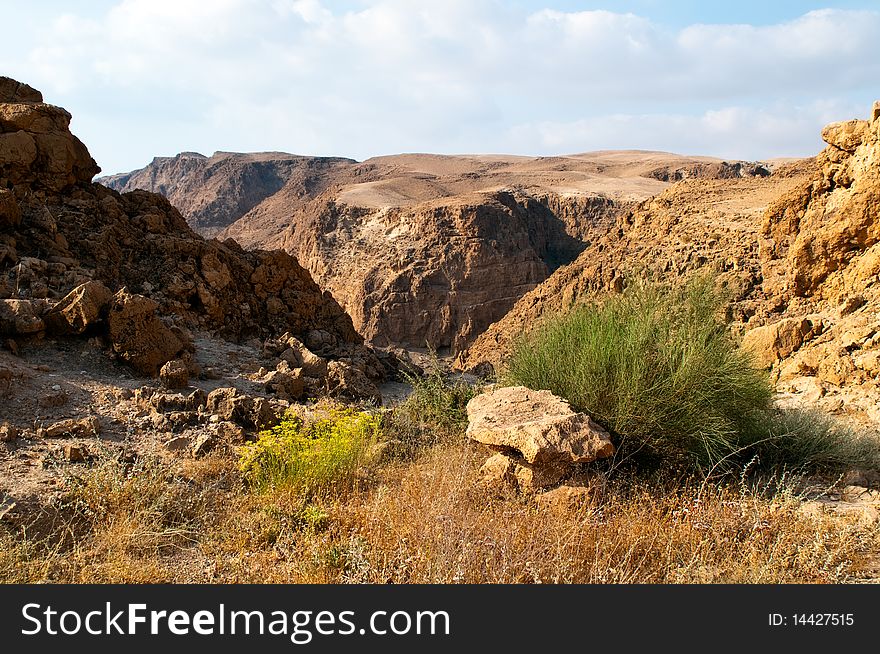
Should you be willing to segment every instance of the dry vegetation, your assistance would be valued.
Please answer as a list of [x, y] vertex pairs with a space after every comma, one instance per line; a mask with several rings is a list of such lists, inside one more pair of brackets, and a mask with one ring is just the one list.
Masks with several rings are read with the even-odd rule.
[[720, 486], [683, 483], [679, 480], [634, 480], [628, 472], [613, 473], [594, 490], [603, 499], [573, 512], [554, 512], [519, 497], [487, 497], [476, 479], [481, 454], [459, 439], [435, 445], [410, 462], [396, 461], [362, 471], [356, 488], [306, 500], [290, 489], [251, 494], [242, 482], [233, 456], [219, 452], [199, 461], [146, 461], [132, 466], [109, 459], [67, 480], [67, 500], [55, 508], [44, 507], [41, 521], [1, 534], [0, 579], [6, 582], [451, 582], [540, 583], [563, 582], [843, 582], [868, 576], [880, 543], [879, 529], [842, 516], [805, 514], [790, 482], [765, 483], [758, 488], [734, 483]]

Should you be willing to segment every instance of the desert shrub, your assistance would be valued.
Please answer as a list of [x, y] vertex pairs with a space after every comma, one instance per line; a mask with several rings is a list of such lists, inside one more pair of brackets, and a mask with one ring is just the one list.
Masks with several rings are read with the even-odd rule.
[[633, 284], [623, 293], [599, 302], [581, 305], [566, 313], [549, 318], [515, 342], [504, 382], [548, 390], [568, 400], [576, 410], [586, 411], [616, 436], [621, 456], [646, 455], [678, 459], [701, 468], [711, 467], [760, 436], [772, 403], [772, 388], [767, 374], [755, 367], [749, 355], [740, 350], [723, 321], [722, 302], [708, 278], [698, 278], [679, 288], [644, 282]]
[[334, 408], [313, 419], [306, 419], [291, 414], [279, 425], [260, 434], [257, 441], [244, 447], [239, 458], [239, 467], [247, 483], [254, 489], [263, 490], [285, 488], [310, 496], [352, 485], [358, 467], [366, 461], [369, 449], [378, 440], [381, 418], [377, 415], [352, 409]]
[[479, 388], [469, 383], [462, 377], [455, 378], [445, 375], [436, 360], [431, 371], [423, 377], [408, 376], [406, 381], [412, 385], [412, 392], [402, 403], [394, 408], [388, 418], [389, 431], [393, 437], [414, 448], [429, 446], [453, 436], [462, 434], [467, 425], [466, 405], [470, 399], [479, 393]]
[[829, 416], [813, 411], [791, 409], [783, 411], [776, 411], [769, 415], [764, 426], [764, 433], [749, 450], [761, 467], [833, 471], [842, 468], [853, 467], [880, 470], [880, 438], [875, 434], [854, 429]]

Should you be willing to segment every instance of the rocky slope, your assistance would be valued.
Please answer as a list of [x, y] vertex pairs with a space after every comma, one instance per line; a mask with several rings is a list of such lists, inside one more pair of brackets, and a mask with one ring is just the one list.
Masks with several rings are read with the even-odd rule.
[[[340, 370], [338, 376], [365, 375], [378, 382], [386, 373], [373, 352], [364, 346], [349, 317], [328, 292], [323, 291], [293, 257], [282, 251], [244, 250], [232, 241], [207, 240], [195, 234], [177, 210], [162, 196], [142, 191], [120, 194], [90, 180], [99, 171], [84, 145], [68, 130], [70, 115], [62, 109], [44, 103], [38, 91], [4, 77], [0, 82], [0, 336], [13, 352], [21, 341], [86, 333], [103, 335], [115, 354], [143, 373], [154, 375], [167, 360], [191, 350], [192, 332], [204, 332], [232, 340], [284, 338], [296, 340], [296, 347], [332, 360], [341, 358], [359, 369], [351, 373]], [[288, 357], [291, 364], [302, 364], [302, 352]], [[323, 385], [327, 370], [323, 368], [318, 382]]]
[[[221, 237], [232, 237], [244, 247], [280, 247], [295, 255], [323, 287], [329, 288], [354, 320], [355, 327], [371, 342], [459, 351], [511, 308], [517, 299], [537, 286], [561, 265], [567, 264], [611, 227], [617, 214], [681, 179], [754, 177], [770, 173], [764, 166], [650, 152], [602, 152], [560, 157], [402, 155], [376, 158], [360, 163], [342, 161], [323, 167], [307, 185], [295, 174], [279, 190], [242, 215], [231, 213]], [[189, 196], [177, 205], [197, 228], [203, 219], [194, 206], [214, 197], [210, 185], [201, 186], [164, 159], [111, 183], [125, 179], [127, 187], [139, 185], [155, 190], [173, 186], [175, 175], [186, 177]], [[265, 155], [236, 155], [246, 159]]]
[[99, 182], [121, 193], [139, 189], [164, 195], [186, 217], [189, 224], [196, 232], [206, 237], [214, 236], [261, 202], [288, 185], [302, 197], [313, 197], [326, 188], [336, 169], [355, 162], [350, 160], [335, 158], [303, 157], [281, 153], [245, 154], [218, 152], [209, 157], [193, 152], [185, 152], [173, 157], [157, 157], [144, 169], [102, 178]]
[[460, 368], [487, 371], [500, 366], [515, 336], [530, 328], [542, 317], [602, 293], [621, 290], [626, 276], [648, 271], [667, 279], [681, 278], [698, 269], [712, 270], [720, 285], [731, 291], [730, 313], [736, 329], [744, 333], [744, 345], [754, 351], [761, 362], [771, 368], [783, 401], [814, 406], [874, 422], [880, 421], [880, 357], [880, 157], [880, 104], [875, 104], [871, 119], [831, 124], [822, 131], [828, 147], [814, 159], [781, 167], [769, 178], [687, 181], [674, 185], [661, 194], [620, 215], [614, 228], [570, 265], [561, 269], [523, 298], [457, 359]]

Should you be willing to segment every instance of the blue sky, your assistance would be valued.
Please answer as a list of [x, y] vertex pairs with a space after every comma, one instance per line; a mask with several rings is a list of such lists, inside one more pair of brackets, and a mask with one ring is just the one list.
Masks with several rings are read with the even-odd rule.
[[558, 154], [617, 148], [654, 149], [748, 159], [815, 154], [820, 148], [819, 130], [827, 122], [866, 115], [873, 100], [880, 98], [880, 3], [854, 0], [733, 2], [637, 0], [618, 2], [562, 0], [448, 0], [426, 3], [409, 0], [212, 0], [111, 0], [26, 3], [0, 0], [7, 25], [15, 25], [0, 42], [0, 71], [41, 88], [47, 101], [67, 107], [74, 115], [72, 126], [107, 174], [143, 166], [154, 156], [187, 150], [281, 151], [360, 158], [399, 152]]

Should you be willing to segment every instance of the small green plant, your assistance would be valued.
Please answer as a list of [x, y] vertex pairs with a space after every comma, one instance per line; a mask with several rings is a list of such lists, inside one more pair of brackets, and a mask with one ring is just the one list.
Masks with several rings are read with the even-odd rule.
[[261, 433], [257, 441], [244, 447], [239, 460], [239, 467], [247, 483], [256, 490], [285, 489], [297, 491], [309, 497], [333, 490], [340, 490], [353, 484], [358, 467], [367, 461], [369, 449], [378, 440], [381, 418], [376, 414], [341, 408], [333, 408], [314, 419], [307, 420], [295, 415], [288, 416], [280, 425]]
[[453, 378], [445, 375], [436, 359], [431, 371], [423, 377], [407, 376], [407, 382], [412, 385], [412, 391], [405, 401], [393, 409], [389, 418], [389, 425], [394, 437], [414, 448], [429, 446], [441, 441], [448, 437], [462, 433], [467, 425], [466, 405], [470, 399], [480, 392], [480, 388], [468, 383], [463, 377]]
[[722, 319], [722, 303], [708, 278], [698, 278], [679, 288], [644, 282], [632, 284], [625, 292], [598, 303], [585, 304], [545, 321], [515, 343], [504, 382], [549, 390], [566, 399], [578, 410], [586, 411], [617, 436], [621, 456], [653, 454], [668, 460], [675, 456], [701, 468], [710, 467], [754, 438], [772, 405], [772, 389], [768, 376], [754, 366], [749, 356], [738, 348]]

